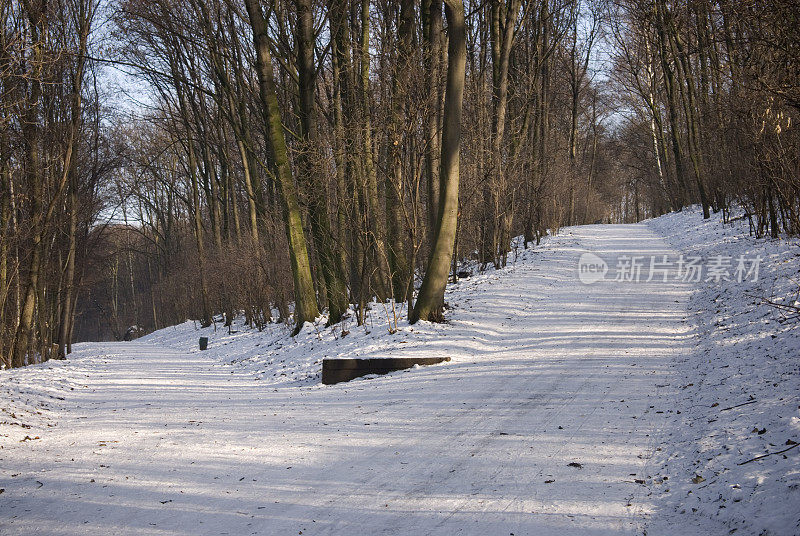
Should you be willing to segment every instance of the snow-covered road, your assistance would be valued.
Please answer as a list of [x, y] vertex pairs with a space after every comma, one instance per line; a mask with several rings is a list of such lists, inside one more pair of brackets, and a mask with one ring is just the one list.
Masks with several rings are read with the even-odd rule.
[[578, 281], [576, 267], [581, 253], [661, 255], [675, 253], [645, 225], [575, 227], [537, 255], [493, 276], [463, 281], [447, 298], [455, 308], [447, 341], [405, 344], [407, 354], [452, 355], [451, 363], [331, 386], [269, 387], [255, 377], [211, 361], [201, 353], [190, 354], [140, 343], [86, 345], [67, 365], [55, 370], [63, 389], [53, 411], [57, 425], [28, 431], [34, 440], [7, 442], [0, 453], [0, 534], [231, 534], [428, 534], [525, 535], [640, 534], [656, 506], [649, 495], [654, 456], [671, 424], [664, 390], [673, 380], [668, 363], [690, 343], [685, 317], [690, 285], [670, 282], [601, 282], [587, 286]]

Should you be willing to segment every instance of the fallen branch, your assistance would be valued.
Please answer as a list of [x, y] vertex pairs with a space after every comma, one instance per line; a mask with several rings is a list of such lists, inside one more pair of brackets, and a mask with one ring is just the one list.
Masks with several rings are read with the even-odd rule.
[[750, 404], [757, 402], [757, 400], [750, 400], [750, 401], [732, 406], [721, 409], [720, 412], [732, 409]]
[[736, 464], [740, 466], [772, 455], [784, 453], [800, 445], [800, 442], [782, 450], [774, 452], [759, 456], [738, 464]]
[[745, 295], [759, 300], [763, 303], [780, 311], [788, 313], [787, 318], [791, 320], [800, 320], [800, 306], [793, 305], [788, 305], [783, 303], [779, 303], [763, 297], [748, 293], [745, 293]]
[[771, 306], [780, 310], [787, 311], [795, 314], [796, 315], [800, 315], [800, 306], [790, 305], [775, 302], [769, 299], [764, 298], [763, 301], [767, 304]]

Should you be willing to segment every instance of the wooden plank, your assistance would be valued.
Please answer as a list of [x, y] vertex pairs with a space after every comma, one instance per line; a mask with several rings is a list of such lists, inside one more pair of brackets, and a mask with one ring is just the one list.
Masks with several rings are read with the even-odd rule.
[[323, 359], [322, 372], [322, 384], [333, 384], [351, 380], [358, 377], [373, 374], [384, 374], [395, 371], [411, 368], [416, 365], [429, 365], [449, 361], [450, 357], [394, 357], [390, 358], [353, 358]]
[[366, 359], [360, 359], [346, 358], [344, 359], [323, 359], [323, 370], [332, 370], [355, 369], [361, 368], [365, 366]]

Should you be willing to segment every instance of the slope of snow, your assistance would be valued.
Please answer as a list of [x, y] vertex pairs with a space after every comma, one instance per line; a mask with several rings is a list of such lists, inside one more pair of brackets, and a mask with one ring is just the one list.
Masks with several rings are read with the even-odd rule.
[[[697, 527], [693, 532], [769, 535], [800, 535], [800, 447], [793, 448], [800, 440], [800, 318], [765, 303], [765, 298], [777, 304], [798, 304], [800, 288], [800, 241], [750, 238], [744, 219], [724, 226], [717, 215], [704, 222], [698, 208], [649, 220], [648, 225], [666, 238], [674, 248], [688, 255], [701, 256], [707, 262], [719, 255], [733, 259], [762, 257], [759, 274], [755, 281], [700, 281], [689, 302], [690, 319], [696, 334], [695, 351], [682, 354], [674, 367], [678, 378], [673, 395], [675, 415], [667, 441], [673, 446], [660, 457], [660, 475], [670, 477], [662, 486], [664, 514], [658, 526], [651, 527], [647, 534], [673, 535], [675, 523]], [[750, 462], [756, 457], [791, 449]], [[688, 479], [697, 477], [705, 479], [697, 484]]]
[[[471, 321], [450, 323], [444, 325], [421, 322], [414, 326], [408, 325], [406, 303], [397, 304], [372, 302], [366, 314], [366, 322], [361, 326], [356, 325], [354, 312], [350, 309], [341, 323], [326, 328], [327, 317], [323, 314], [314, 323], [307, 323], [298, 336], [290, 337], [291, 327], [278, 323], [269, 324], [261, 331], [245, 326], [243, 318], [237, 318], [230, 331], [220, 323], [202, 329], [197, 321], [189, 321], [148, 334], [137, 341], [169, 347], [188, 353], [199, 353], [199, 337], [206, 337], [210, 340], [204, 357], [232, 367], [238, 372], [250, 374], [272, 387], [280, 388], [317, 384], [321, 378], [321, 363], [323, 358], [351, 357], [369, 358], [401, 356], [427, 355], [432, 348], [446, 356], [455, 357], [464, 351], [447, 338], [472, 339], [475, 324]], [[513, 263], [534, 263], [550, 250], [547, 244], [551, 237], [545, 237], [539, 249], [526, 251], [518, 248], [509, 256], [513, 265], [499, 272], [491, 268], [480, 273], [474, 264], [463, 268], [476, 273], [448, 287], [445, 300], [449, 307], [445, 314], [448, 319], [458, 320], [457, 309], [480, 310], [475, 295], [476, 289], [490, 289], [506, 274], [514, 270]]]
[[[742, 299], [740, 284], [614, 281], [613, 261], [607, 279], [589, 286], [579, 282], [576, 269], [580, 255], [591, 251], [611, 261], [620, 255], [728, 254], [765, 247], [761, 280], [746, 292], [766, 291], [789, 300], [798, 265], [796, 245], [735, 238], [742, 232], [701, 222], [696, 212], [687, 211], [638, 225], [570, 227], [535, 250], [521, 252], [514, 266], [473, 276], [447, 290], [448, 324], [407, 326], [401, 307], [394, 313], [375, 303], [366, 327], [309, 325], [294, 339], [278, 324], [258, 332], [237, 324], [232, 335], [224, 328], [199, 330], [192, 322], [165, 329], [132, 343], [81, 343], [69, 360], [0, 373], [0, 490], [0, 534], [645, 534], [675, 534], [676, 522], [687, 529], [680, 533], [789, 535], [798, 533], [797, 449], [740, 466], [734, 465], [798, 439], [797, 322], [779, 319], [777, 310]], [[330, 386], [318, 384], [322, 357], [376, 357], [393, 355], [448, 355], [453, 362]], [[210, 337], [209, 351], [199, 352], [198, 337]], [[759, 402], [726, 410], [752, 396]]]

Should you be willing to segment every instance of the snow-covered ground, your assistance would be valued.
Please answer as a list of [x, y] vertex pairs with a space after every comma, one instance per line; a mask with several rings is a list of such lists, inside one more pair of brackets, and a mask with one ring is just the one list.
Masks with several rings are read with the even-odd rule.
[[[800, 447], [794, 448], [800, 441], [800, 316], [766, 304], [765, 300], [789, 306], [800, 306], [800, 241], [750, 238], [745, 220], [723, 225], [718, 216], [703, 222], [699, 208], [650, 220], [647, 225], [667, 238], [672, 247], [690, 256], [701, 256], [705, 265], [717, 258], [731, 259], [730, 280], [698, 282], [689, 302], [689, 314], [694, 333], [692, 344], [694, 351], [682, 353], [673, 367], [675, 374], [670, 431], [666, 440], [669, 449], [659, 453], [659, 474], [671, 476], [662, 486], [664, 513], [647, 534], [675, 534], [675, 523], [697, 527], [689, 532], [715, 534], [800, 535]], [[740, 282], [734, 274], [739, 256], [749, 260], [761, 257], [759, 275]]]
[[[736, 465], [800, 442], [800, 323], [761, 301], [790, 304], [798, 299], [798, 242], [753, 240], [739, 227], [725, 228], [717, 221], [703, 222], [695, 210], [635, 225], [574, 227], [519, 255], [512, 267], [467, 278], [448, 290], [448, 324], [407, 326], [404, 310], [374, 306], [366, 327], [309, 325], [294, 339], [278, 324], [259, 332], [240, 326], [199, 329], [191, 322], [156, 332], [134, 343], [80, 343], [69, 360], [0, 373], [0, 534], [730, 534], [794, 535], [800, 533], [799, 448]], [[732, 281], [682, 282], [677, 262], [649, 281], [625, 281], [625, 268], [616, 264], [624, 255], [676, 259], [680, 256], [763, 256], [757, 281]], [[394, 355], [451, 356], [452, 362], [327, 387], [318, 384], [322, 357], [374, 357]], [[606, 279], [587, 286], [578, 280], [578, 258], [589, 251], [608, 261]], [[208, 351], [197, 350], [199, 336], [210, 338]]]

